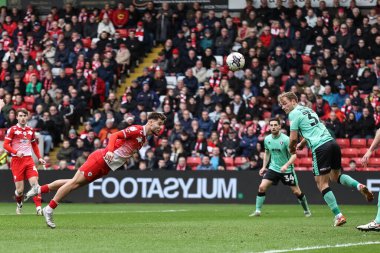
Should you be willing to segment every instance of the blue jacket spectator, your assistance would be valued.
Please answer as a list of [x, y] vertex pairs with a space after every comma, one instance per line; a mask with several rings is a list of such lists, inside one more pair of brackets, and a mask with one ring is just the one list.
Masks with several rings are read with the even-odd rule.
[[199, 126], [200, 129], [204, 131], [207, 138], [209, 137], [213, 128], [213, 123], [209, 117], [209, 113], [207, 111], [203, 111], [202, 113], [202, 117], [198, 120]]
[[154, 91], [151, 91], [148, 83], [144, 83], [143, 87], [143, 91], [140, 92], [137, 96], [137, 102], [140, 103], [144, 104], [145, 108], [145, 110], [149, 111], [157, 109], [159, 107], [160, 103], [159, 99], [157, 95]]
[[256, 144], [257, 144], [258, 140], [257, 136], [254, 133], [254, 131], [252, 127], [249, 127], [247, 130], [247, 134], [243, 135], [242, 140], [241, 138], [240, 145], [243, 158], [244, 157], [251, 157], [253, 154], [256, 148]]

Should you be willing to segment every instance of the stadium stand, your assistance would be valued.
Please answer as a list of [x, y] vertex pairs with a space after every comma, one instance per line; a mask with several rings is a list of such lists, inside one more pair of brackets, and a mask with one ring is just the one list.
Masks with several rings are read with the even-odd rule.
[[[22, 10], [5, 10], [0, 18], [1, 27], [0, 54], [2, 61], [0, 71], [0, 97], [7, 102], [0, 119], [0, 139], [4, 139], [5, 129], [15, 124], [14, 110], [23, 106], [32, 113], [28, 124], [53, 137], [54, 150], [45, 154], [51, 157], [54, 169], [73, 169], [77, 158], [82, 155], [84, 148], [92, 150], [107, 146], [107, 135], [113, 131], [135, 124], [145, 124], [148, 111], [161, 111], [168, 117], [162, 136], [168, 137], [168, 145], [163, 149], [171, 155], [164, 161], [176, 164], [181, 156], [187, 157], [187, 166], [195, 169], [204, 155], [212, 156], [213, 147], [219, 147], [227, 170], [245, 169], [253, 170], [262, 168], [263, 140], [269, 132], [268, 119], [273, 116], [280, 117], [285, 133], [289, 132], [289, 123], [285, 114], [278, 105], [277, 96], [282, 91], [293, 91], [300, 97], [300, 104], [313, 108], [342, 148], [342, 165], [346, 168], [353, 159], [361, 170], [359, 159], [373, 140], [375, 129], [380, 126], [380, 17], [371, 17], [367, 10], [354, 6], [334, 8], [314, 7], [314, 17], [307, 17], [307, 7], [268, 9], [258, 9], [248, 5], [240, 13], [218, 12], [203, 9], [200, 3], [168, 5], [164, 3], [149, 9], [126, 8], [127, 20], [116, 20], [108, 10], [85, 7], [80, 10], [71, 4], [40, 17], [36, 8], [26, 13]], [[148, 151], [154, 155], [149, 158], [149, 170], [158, 169], [157, 161], [164, 153], [156, 151], [160, 144], [160, 137], [148, 140], [147, 146], [122, 169], [139, 169], [139, 163], [147, 158]], [[227, 70], [224, 59], [233, 49], [245, 55], [246, 65], [243, 70], [234, 72]], [[309, 149], [297, 151], [296, 170], [310, 170], [312, 157]], [[67, 165], [56, 159], [63, 140], [68, 140], [73, 151]], [[46, 128], [47, 122], [41, 116], [47, 110], [55, 128]], [[370, 159], [370, 167], [375, 169], [380, 166], [376, 157]], [[80, 138], [84, 144], [78, 144]]]

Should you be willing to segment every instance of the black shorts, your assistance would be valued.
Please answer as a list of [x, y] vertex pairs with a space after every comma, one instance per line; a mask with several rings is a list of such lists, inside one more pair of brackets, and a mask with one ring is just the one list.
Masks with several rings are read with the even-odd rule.
[[332, 169], [334, 170], [338, 170], [342, 169], [341, 160], [341, 150], [339, 145], [337, 144], [335, 140], [332, 140], [328, 142], [319, 147], [313, 152], [312, 151], [313, 161], [313, 173], [315, 176], [329, 174]]
[[268, 169], [263, 178], [264, 179], [271, 180], [273, 185], [277, 185], [280, 180], [284, 185], [293, 186], [297, 186], [298, 184], [298, 180], [296, 175], [294, 172], [294, 171], [290, 173], [280, 173], [270, 169]]

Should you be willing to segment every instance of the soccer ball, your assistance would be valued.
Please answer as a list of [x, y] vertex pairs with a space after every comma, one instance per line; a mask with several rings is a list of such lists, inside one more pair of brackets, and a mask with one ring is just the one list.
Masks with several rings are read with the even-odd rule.
[[239, 70], [243, 68], [245, 64], [245, 59], [243, 55], [237, 52], [233, 52], [227, 56], [226, 63], [231, 71], [235, 71]]

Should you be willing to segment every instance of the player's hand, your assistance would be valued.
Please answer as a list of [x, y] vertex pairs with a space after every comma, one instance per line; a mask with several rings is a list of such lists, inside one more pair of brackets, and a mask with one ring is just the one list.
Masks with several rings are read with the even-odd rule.
[[361, 164], [364, 166], [362, 167], [367, 167], [368, 161], [371, 155], [372, 155], [372, 152], [369, 148], [368, 150], [365, 154], [361, 159]]
[[39, 162], [43, 165], [47, 164], [46, 163], [46, 162], [43, 158], [39, 158]]
[[283, 166], [282, 166], [280, 170], [282, 174], [283, 173], [286, 172], [286, 171], [288, 167], [289, 166], [285, 165]]
[[263, 176], [267, 170], [266, 168], [262, 168], [261, 170], [260, 168], [259, 175], [262, 176]]
[[113, 152], [109, 151], [108, 151], [105, 156], [105, 160], [109, 161], [110, 162], [113, 160], [114, 154]]
[[24, 155], [25, 154], [19, 151], [16, 153], [16, 156], [22, 158]]

